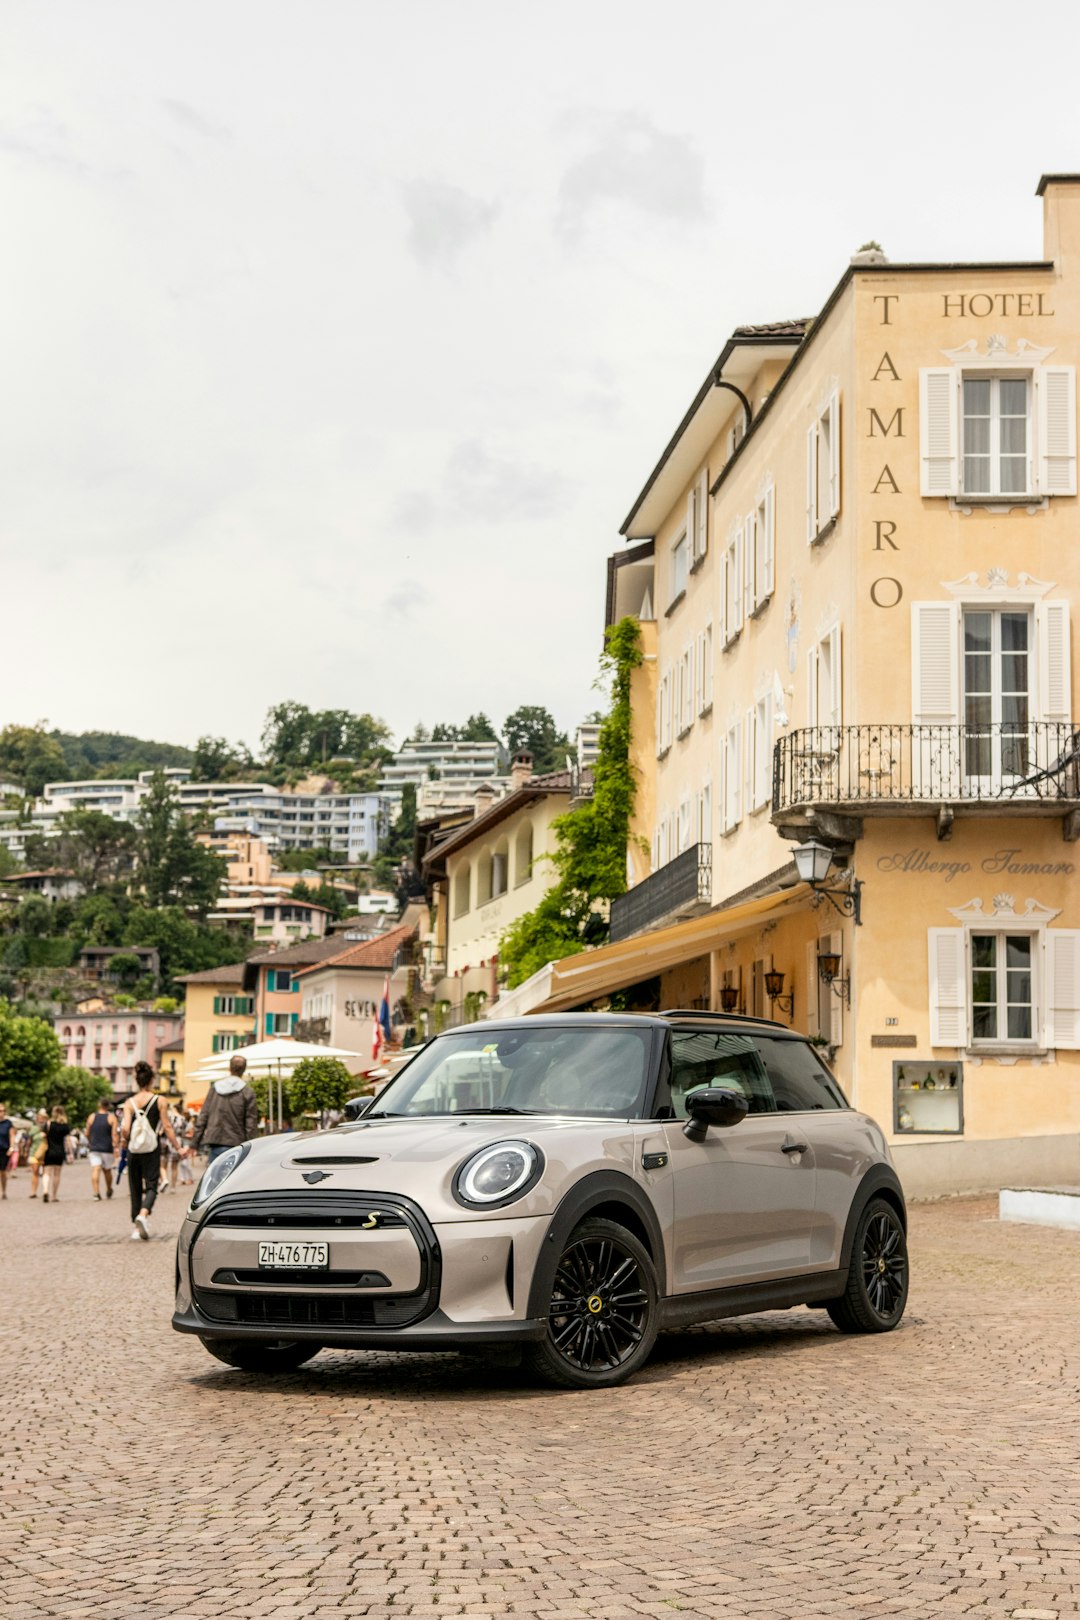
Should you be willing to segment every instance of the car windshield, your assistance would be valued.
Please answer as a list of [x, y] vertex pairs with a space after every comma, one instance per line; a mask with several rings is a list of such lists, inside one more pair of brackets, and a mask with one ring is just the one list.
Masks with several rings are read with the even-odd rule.
[[470, 1031], [443, 1035], [417, 1056], [402, 1075], [383, 1090], [367, 1118], [494, 1112], [622, 1118], [640, 1117], [648, 1073], [650, 1031], [621, 1028], [541, 1027]]

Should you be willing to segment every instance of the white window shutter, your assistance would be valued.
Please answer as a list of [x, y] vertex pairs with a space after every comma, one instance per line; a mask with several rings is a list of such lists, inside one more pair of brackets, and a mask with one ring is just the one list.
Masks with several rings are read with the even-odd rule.
[[771, 771], [773, 724], [773, 696], [770, 691], [756, 711], [755, 760], [755, 808], [766, 804], [771, 796]]
[[827, 696], [829, 707], [829, 724], [838, 727], [842, 724], [842, 689], [841, 636], [840, 626], [836, 625], [829, 634], [830, 650], [830, 690]]
[[744, 801], [748, 815], [755, 805], [756, 714], [755, 707], [749, 707], [745, 713], [745, 727], [743, 741], [743, 763]]
[[930, 1043], [932, 1047], [964, 1047], [967, 1042], [967, 991], [965, 937], [963, 928], [928, 928], [930, 1011]]
[[713, 703], [713, 683], [714, 679], [713, 668], [713, 628], [711, 621], [706, 625], [705, 636], [705, 684], [704, 688], [705, 700], [705, 708], [710, 709]]
[[719, 829], [722, 835], [727, 832], [729, 826], [728, 815], [727, 785], [728, 777], [728, 738], [726, 734], [721, 741], [719, 752], [718, 792]]
[[699, 475], [695, 489], [696, 555], [699, 560], [705, 558], [708, 542], [708, 508], [709, 502], [707, 469], [703, 469]]
[[1045, 953], [1047, 992], [1046, 1001], [1046, 1046], [1059, 1049], [1080, 1049], [1080, 930], [1049, 928], [1045, 935]]
[[920, 493], [925, 496], [946, 496], [959, 494], [958, 455], [958, 426], [960, 374], [956, 367], [941, 367], [920, 369]]
[[830, 517], [835, 517], [840, 509], [841, 442], [840, 431], [840, 403], [839, 394], [834, 391], [830, 397], [827, 409], [829, 428], [829, 502], [828, 511]]
[[1039, 493], [1043, 495], [1073, 495], [1077, 493], [1076, 463], [1076, 380], [1074, 366], [1045, 366], [1036, 368], [1034, 373], [1037, 401], [1037, 415], [1040, 452]]
[[916, 724], [955, 723], [959, 717], [959, 606], [951, 602], [916, 602], [912, 604], [912, 701], [913, 719]]
[[[844, 1038], [844, 1001], [830, 986], [829, 993], [830, 1027], [829, 1033], [831, 1042], [834, 1046], [841, 1046]], [[848, 975], [850, 970], [844, 955], [844, 936], [842, 931], [834, 931], [828, 938], [826, 949], [840, 957], [840, 978]]]
[[741, 627], [743, 620], [742, 591], [743, 563], [743, 528], [740, 523], [736, 528], [733, 541], [733, 577], [728, 601], [732, 606], [732, 622], [733, 632]]
[[658, 758], [663, 751], [663, 679], [661, 676], [657, 681], [656, 696], [655, 741], [655, 751]]
[[756, 515], [752, 511], [744, 520], [742, 553], [743, 557], [744, 606], [743, 615], [747, 619], [753, 614], [756, 604]]
[[819, 650], [816, 645], [809, 648], [807, 654], [807, 725], [811, 728], [816, 727], [820, 722], [818, 695], [818, 682]]
[[1036, 610], [1036, 619], [1039, 662], [1041, 718], [1047, 721], [1071, 723], [1071, 691], [1070, 620], [1068, 601], [1055, 601], [1038, 603]]
[[766, 599], [772, 595], [775, 587], [775, 487], [770, 484], [766, 491], [764, 499], [764, 523], [765, 531], [763, 553], [763, 567], [764, 577], [762, 589], [763, 598]]
[[692, 567], [697, 560], [697, 525], [696, 516], [697, 494], [697, 486], [693, 485], [688, 493], [687, 502], [686, 532], [690, 563]]
[[731, 795], [732, 813], [729, 825], [735, 826], [740, 822], [742, 814], [742, 754], [743, 750], [741, 722], [737, 721], [730, 734], [731, 744], [731, 751], [729, 759], [729, 788]]
[[805, 1022], [807, 1034], [812, 1037], [817, 1036], [820, 1032], [819, 1009], [819, 979], [817, 961], [819, 943], [815, 938], [806, 945], [806, 1005]]
[[712, 788], [710, 782], [706, 782], [701, 792], [701, 811], [700, 842], [711, 847], [713, 840], [712, 811]]
[[727, 547], [721, 553], [721, 646], [727, 646], [727, 599]]
[[807, 431], [806, 480], [806, 536], [807, 544], [813, 544], [817, 534], [818, 493], [817, 488], [817, 438], [818, 428], [816, 420]]

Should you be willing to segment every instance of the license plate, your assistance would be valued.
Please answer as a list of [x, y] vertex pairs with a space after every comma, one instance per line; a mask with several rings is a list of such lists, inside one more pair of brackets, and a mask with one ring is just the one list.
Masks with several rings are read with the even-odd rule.
[[316, 1269], [328, 1268], [329, 1263], [329, 1245], [325, 1242], [295, 1242], [270, 1241], [259, 1243], [259, 1268]]

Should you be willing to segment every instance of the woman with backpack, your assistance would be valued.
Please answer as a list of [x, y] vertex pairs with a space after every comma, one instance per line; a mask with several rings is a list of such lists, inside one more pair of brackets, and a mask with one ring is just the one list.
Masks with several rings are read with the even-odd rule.
[[125, 1101], [121, 1129], [121, 1145], [126, 1148], [131, 1213], [133, 1218], [132, 1240], [150, 1240], [149, 1218], [158, 1192], [161, 1160], [159, 1133], [165, 1134], [177, 1152], [181, 1152], [172, 1124], [153, 1091], [154, 1071], [149, 1063], [140, 1060], [135, 1067], [136, 1092]]

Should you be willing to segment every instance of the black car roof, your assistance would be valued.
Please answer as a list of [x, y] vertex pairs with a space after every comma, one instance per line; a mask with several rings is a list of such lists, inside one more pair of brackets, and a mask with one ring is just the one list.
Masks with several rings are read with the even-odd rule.
[[467, 1030], [527, 1029], [537, 1027], [612, 1027], [642, 1026], [664, 1029], [678, 1023], [691, 1022], [742, 1031], [757, 1030], [775, 1035], [806, 1039], [801, 1032], [772, 1020], [740, 1014], [693, 1009], [667, 1009], [657, 1013], [613, 1012], [582, 1012], [542, 1013], [503, 1019], [493, 1018], [463, 1025], [441, 1032], [443, 1036], [459, 1034]]

